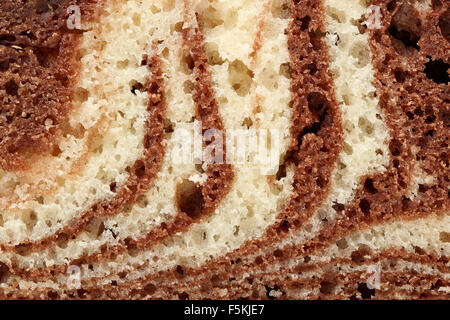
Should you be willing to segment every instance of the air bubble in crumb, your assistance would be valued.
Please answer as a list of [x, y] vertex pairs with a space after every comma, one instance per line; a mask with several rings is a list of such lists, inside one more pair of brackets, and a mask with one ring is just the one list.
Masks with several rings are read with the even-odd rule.
[[229, 75], [228, 80], [230, 84], [235, 91], [239, 96], [244, 96], [248, 95], [253, 81], [253, 73], [243, 62], [239, 60], [235, 60], [230, 64], [228, 69]]
[[221, 57], [218, 49], [218, 45], [216, 43], [212, 42], [209, 42], [205, 44], [205, 49], [208, 60], [208, 63], [211, 65], [221, 65], [225, 62], [224, 61]]
[[223, 17], [220, 14], [216, 9], [210, 6], [200, 13], [200, 19], [203, 23], [205, 28], [210, 29], [216, 28], [224, 23]]
[[284, 63], [280, 65], [279, 74], [289, 79], [291, 78], [291, 74], [290, 65], [289, 63]]
[[188, 180], [183, 180], [183, 182], [177, 185], [176, 194], [177, 203], [179, 210], [187, 215], [193, 219], [199, 218], [203, 210], [204, 202], [202, 191], [200, 186]]
[[79, 102], [82, 103], [87, 101], [89, 97], [89, 92], [88, 90], [84, 88], [78, 87], [75, 91], [74, 99]]
[[363, 130], [364, 133], [369, 136], [372, 136], [374, 132], [374, 127], [373, 123], [368, 120], [368, 119], [364, 117], [360, 117], [358, 123], [359, 127]]
[[342, 23], [346, 22], [346, 16], [345, 12], [336, 8], [327, 6], [326, 11], [329, 16], [333, 19], [340, 23]]
[[286, 19], [290, 18], [291, 15], [290, 10], [290, 5], [288, 0], [274, 0], [272, 4], [271, 12], [273, 16], [273, 17], [281, 19]]
[[370, 60], [370, 56], [369, 49], [365, 43], [356, 41], [358, 42], [353, 43], [353, 44], [350, 50], [350, 55], [357, 60], [356, 66], [359, 68], [362, 68], [369, 64]]
[[440, 235], [440, 241], [443, 242], [450, 243], [450, 232], [440, 232], [439, 237]]

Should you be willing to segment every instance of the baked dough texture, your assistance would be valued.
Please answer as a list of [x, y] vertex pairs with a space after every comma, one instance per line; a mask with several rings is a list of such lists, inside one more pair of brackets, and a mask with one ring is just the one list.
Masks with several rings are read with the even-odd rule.
[[[409, 299], [450, 298], [450, 190], [449, 143], [450, 133], [449, 40], [450, 2], [441, 0], [59, 0], [2, 0], [0, 4], [0, 298], [5, 299]], [[211, 162], [197, 154], [181, 159], [180, 150], [195, 150], [195, 135], [200, 134], [200, 149], [209, 149], [217, 140], [205, 138], [209, 132], [219, 132], [226, 145], [219, 154], [225, 159], [241, 156], [240, 161]], [[268, 168], [251, 149], [254, 142], [264, 141], [262, 150], [271, 155], [276, 167]], [[239, 143], [251, 151], [242, 156]], [[245, 134], [256, 132], [255, 140]]]

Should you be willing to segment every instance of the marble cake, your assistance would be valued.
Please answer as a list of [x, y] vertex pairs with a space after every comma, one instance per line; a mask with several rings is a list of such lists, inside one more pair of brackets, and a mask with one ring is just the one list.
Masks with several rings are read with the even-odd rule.
[[[0, 299], [70, 299], [425, 299], [450, 297], [449, 139], [450, 135], [449, 41], [450, 5], [446, 0], [106, 0], [1, 0], [0, 5]], [[196, 125], [199, 133], [220, 132], [228, 139], [230, 130], [255, 133], [268, 139], [266, 149], [275, 152], [276, 169], [263, 172], [251, 153], [242, 161], [178, 161], [176, 151], [191, 142], [180, 140], [183, 132], [195, 132]], [[217, 139], [200, 139], [200, 149], [210, 148]], [[234, 149], [227, 143], [220, 156], [227, 159]]]

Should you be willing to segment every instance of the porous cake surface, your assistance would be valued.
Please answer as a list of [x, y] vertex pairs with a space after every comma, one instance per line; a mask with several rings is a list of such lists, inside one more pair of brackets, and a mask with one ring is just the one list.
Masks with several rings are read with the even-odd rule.
[[449, 2], [442, 0], [79, 0], [5, 0], [0, 3], [0, 298], [67, 299], [399, 299], [450, 298], [449, 138], [450, 134], [450, 86]]

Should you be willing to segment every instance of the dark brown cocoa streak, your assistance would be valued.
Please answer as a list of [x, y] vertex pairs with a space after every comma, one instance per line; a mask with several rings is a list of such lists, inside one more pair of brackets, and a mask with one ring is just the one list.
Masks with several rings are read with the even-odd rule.
[[[431, 275], [412, 275], [411, 271], [403, 272], [388, 271], [381, 273], [380, 285], [380, 289], [369, 289], [366, 282], [373, 274], [364, 272], [352, 272], [337, 276], [334, 280], [330, 281], [326, 276], [319, 279], [318, 283], [315, 287], [319, 292], [308, 297], [311, 299], [349, 299], [353, 300], [368, 299], [406, 299], [433, 297], [444, 297], [448, 298], [449, 295], [438, 291], [441, 285], [448, 285], [448, 281], [442, 282], [441, 276]], [[295, 290], [302, 289], [302, 282], [295, 280], [287, 280], [286, 284], [283, 288]], [[292, 299], [301, 298], [298, 295], [285, 295], [280, 299]], [[415, 289], [407, 289], [413, 285]], [[339, 293], [334, 293], [336, 289]]]
[[[147, 108], [149, 116], [146, 122], [146, 133], [144, 139], [144, 147], [143, 156], [135, 162], [133, 166], [129, 169], [130, 176], [124, 185], [119, 188], [113, 182], [110, 187], [116, 194], [112, 200], [103, 200], [93, 206], [79, 217], [52, 235], [37, 241], [28, 241], [15, 246], [1, 245], [2, 251], [34, 251], [45, 250], [48, 246], [55, 245], [55, 241], [65, 241], [73, 239], [84, 230], [95, 217], [101, 218], [115, 215], [124, 210], [127, 205], [131, 205], [135, 203], [138, 197], [148, 191], [161, 167], [165, 152], [165, 143], [164, 120], [166, 112], [166, 102], [164, 96], [164, 88], [161, 61], [157, 54], [149, 58], [145, 56], [142, 64], [146, 64], [151, 72], [151, 75], [144, 86], [144, 90], [148, 93], [149, 99]], [[67, 266], [54, 266], [53, 271], [57, 270], [64, 272]]]
[[[277, 274], [300, 274], [306, 272], [312, 272], [316, 270], [325, 270], [331, 266], [353, 265], [358, 266], [389, 262], [388, 265], [392, 266], [401, 261], [411, 262], [436, 268], [440, 273], [450, 273], [449, 256], [441, 256], [424, 252], [418, 253], [412, 253], [403, 249], [393, 248], [389, 248], [379, 252], [372, 252], [364, 250], [355, 250], [349, 256], [341, 257], [330, 257], [329, 261], [310, 262], [310, 256], [304, 256], [303, 259], [299, 259], [296, 265], [292, 266], [291, 260], [298, 257], [293, 258], [287, 251], [282, 251], [271, 256], [266, 259], [260, 259], [258, 263], [251, 265], [242, 265], [242, 269], [236, 268], [230, 268], [226, 270], [226, 278], [223, 274], [217, 273], [209, 267], [199, 269], [191, 268], [183, 268], [183, 275], [188, 278], [193, 277], [197, 281], [201, 279], [210, 277], [211, 273], [216, 276], [220, 276], [224, 281], [228, 277], [239, 278], [241, 274], [249, 274], [256, 279], [259, 274], [265, 274], [266, 270], [271, 270], [273, 265], [278, 265]], [[233, 262], [240, 265], [241, 263], [239, 260]]]
[[[444, 274], [450, 273], [449, 256], [441, 256], [424, 252], [418, 253], [412, 253], [403, 249], [395, 248], [388, 248], [378, 252], [372, 252], [365, 250], [354, 250], [349, 256], [341, 257], [330, 257], [329, 261], [310, 262], [304, 259], [299, 261], [296, 266], [289, 266], [289, 261], [293, 258], [277, 257], [272, 260], [267, 260], [258, 266], [262, 270], [270, 269], [270, 266], [276, 263], [282, 266], [276, 271], [283, 274], [300, 274], [306, 272], [312, 272], [316, 270], [331, 270], [330, 266], [337, 268], [341, 266], [350, 265], [355, 266], [374, 265], [381, 264], [383, 269], [393, 267], [400, 262], [410, 262], [431, 267]], [[238, 276], [239, 274], [233, 273], [232, 276]]]
[[[91, 284], [107, 279], [91, 279], [83, 284], [83, 290], [70, 293], [71, 298], [118, 298], [129, 297], [158, 299], [159, 298], [183, 298], [187, 295], [191, 298], [209, 298], [213, 299], [224, 298], [218, 294], [219, 289], [227, 289], [227, 299], [234, 299], [244, 297], [258, 299], [267, 299], [269, 290], [278, 290], [284, 293], [279, 299], [293, 299], [298, 297], [289, 294], [289, 290], [302, 289], [320, 289], [316, 298], [329, 298], [333, 296], [332, 289], [339, 286], [344, 286], [343, 293], [335, 297], [343, 298], [352, 296], [357, 291], [361, 292], [365, 283], [364, 279], [368, 279], [372, 274], [368, 271], [343, 273], [335, 268], [339, 266], [360, 266], [361, 264], [354, 261], [350, 258], [340, 258], [317, 264], [309, 264], [307, 269], [300, 265], [289, 270], [267, 271], [262, 267], [254, 270], [246, 270], [247, 277], [242, 277], [242, 273], [223, 272], [217, 273], [207, 268], [193, 270], [179, 268], [174, 272], [165, 272], [150, 275], [145, 278], [119, 285], [109, 284], [104, 286], [101, 291]], [[441, 260], [445, 257], [435, 257], [413, 254], [400, 250], [386, 250], [379, 254], [368, 256], [363, 265], [380, 263], [382, 267], [381, 279], [381, 286], [393, 294], [400, 285], [412, 285], [425, 288], [422, 293], [426, 295], [437, 295], [440, 287], [448, 285], [440, 276], [419, 273], [413, 270], [403, 271], [391, 270], [399, 263], [406, 261], [433, 267], [437, 266], [445, 267], [446, 262]], [[314, 278], [310, 277], [301, 277], [302, 273], [316, 270], [328, 270], [321, 275], [317, 274]], [[376, 291], [373, 298], [380, 297], [381, 291]], [[292, 279], [292, 275], [300, 275], [299, 279]], [[325, 267], [335, 266], [334, 270]]]
[[[203, 134], [208, 130], [216, 130], [222, 133], [223, 141], [227, 141], [224, 128], [219, 112], [219, 107], [213, 87], [213, 81], [209, 70], [208, 59], [205, 50], [204, 37], [201, 31], [202, 27], [196, 12], [197, 27], [192, 27], [183, 29], [183, 46], [188, 50], [189, 54], [193, 61], [192, 70], [195, 81], [194, 86], [193, 98], [195, 105], [196, 120], [201, 121]], [[201, 186], [202, 202], [202, 206], [200, 216], [191, 216], [192, 220], [197, 220], [204, 216], [209, 215], [217, 206], [220, 202], [230, 191], [234, 174], [232, 165], [223, 163], [207, 163], [207, 181]], [[226, 160], [226, 147], [224, 142], [222, 158], [224, 163]], [[204, 141], [204, 148], [210, 143]], [[184, 212], [186, 215], [190, 213]]]
[[67, 23], [71, 15], [66, 11], [71, 5], [79, 6], [82, 17], [81, 22], [87, 22], [99, 17], [98, 7], [100, 6], [100, 2], [96, 0], [28, 0], [25, 4], [23, 0], [3, 0], [0, 5], [0, 14], [2, 18], [0, 21], [0, 44], [7, 45], [14, 45], [23, 47], [46, 48], [55, 48], [59, 46], [64, 36], [68, 33], [78, 33], [84, 30], [83, 25], [81, 26], [83, 30], [69, 29]]
[[[65, 290], [59, 293], [48, 289], [37, 290], [27, 294], [27, 299], [77, 299], [208, 299], [275, 299], [268, 293], [272, 290], [279, 291], [282, 295], [276, 299], [302, 299], [300, 295], [290, 292], [296, 290], [311, 290], [308, 299], [397, 299], [401, 297], [427, 299], [448, 299], [449, 295], [438, 290], [439, 288], [449, 286], [449, 282], [442, 279], [438, 276], [432, 275], [418, 275], [410, 277], [410, 273], [400, 272], [385, 272], [381, 277], [380, 285], [383, 290], [369, 290], [364, 280], [372, 275], [362, 272], [339, 274], [334, 283], [330, 283], [327, 277], [301, 277], [296, 279], [280, 277], [279, 273], [268, 274], [258, 279], [247, 278], [244, 282], [228, 281], [223, 283], [223, 285], [212, 282], [206, 283], [202, 282], [191, 285], [183, 284], [179, 286], [163, 283], [157, 286], [152, 284], [122, 288], [110, 284], [101, 289], [97, 287], [87, 287], [77, 290]], [[7, 293], [0, 289], [0, 300], [15, 299], [26, 296]], [[227, 289], [227, 295], [223, 297], [218, 289]], [[338, 293], [328, 292], [336, 287], [340, 289]], [[415, 286], [413, 290], [402, 287], [408, 287]], [[281, 287], [275, 283], [282, 283]], [[312, 293], [317, 289], [318, 293]]]
[[[339, 274], [334, 279], [330, 280], [327, 275], [311, 277], [302, 277], [295, 279], [289, 277], [283, 277], [278, 273], [267, 274], [261, 277], [255, 277], [251, 284], [246, 281], [241, 283], [237, 282], [224, 285], [231, 294], [226, 299], [263, 299], [276, 300], [309, 299], [377, 299], [381, 294], [392, 293], [397, 293], [398, 287], [419, 284], [418, 288], [427, 287], [433, 289], [425, 289], [419, 293], [427, 294], [431, 296], [441, 294], [438, 288], [432, 286], [442, 280], [438, 276], [422, 275], [415, 281], [407, 275], [411, 273], [399, 272], [384, 272], [381, 277], [380, 286], [384, 291], [380, 291], [375, 289], [370, 290], [367, 286], [366, 281], [371, 275], [364, 272], [353, 272], [349, 273]], [[215, 296], [210, 296], [210, 291], [198, 293], [186, 286], [186, 291], [191, 293], [193, 299], [206, 295], [209, 299], [220, 298]], [[278, 298], [269, 294], [273, 290], [281, 294]], [[305, 297], [299, 293], [309, 289], [309, 294]], [[445, 281], [441, 283], [444, 287], [449, 282]], [[405, 296], [410, 297], [407, 293], [411, 291], [405, 290]]]
[[[234, 299], [242, 297], [253, 298], [267, 298], [267, 296], [252, 296], [252, 292], [262, 292], [256, 288], [274, 289], [285, 292], [289, 289], [311, 289], [320, 288], [320, 294], [316, 297], [325, 297], [330, 294], [329, 289], [339, 284], [350, 287], [355, 286], [363, 279], [367, 279], [371, 274], [360, 272], [342, 273], [337, 266], [356, 266], [361, 265], [350, 259], [342, 258], [316, 264], [310, 264], [308, 269], [295, 267], [288, 270], [282, 269], [275, 271], [266, 271], [263, 265], [256, 269], [243, 270], [239, 273], [229, 272], [217, 273], [206, 268], [192, 272], [188, 269], [178, 270], [176, 278], [172, 278], [172, 273], [166, 273], [139, 281], [140, 284], [128, 284], [130, 288], [145, 288], [139, 292], [142, 298], [151, 293], [146, 292], [145, 287], [158, 288], [160, 294], [166, 292], [167, 287], [176, 288], [178, 292], [187, 292], [193, 299], [202, 297], [207, 298], [221, 298], [214, 295], [215, 290], [222, 289], [227, 289], [227, 299]], [[405, 271], [390, 271], [395, 265], [393, 258], [398, 263], [405, 261], [410, 261], [434, 267], [438, 264], [445, 268], [444, 263], [437, 263], [442, 258], [426, 258], [399, 250], [399, 256], [393, 256], [391, 250], [366, 258], [365, 265], [379, 262], [383, 266], [381, 280], [384, 287], [389, 286], [394, 287], [399, 284], [404, 283], [417, 284], [417, 280], [432, 282], [434, 286], [430, 292], [440, 286], [446, 286], [438, 276], [422, 274], [412, 270]], [[315, 270], [329, 270], [322, 275], [316, 274], [313, 278], [309, 276], [293, 280], [292, 276]], [[296, 297], [284, 294], [281, 298], [291, 299]], [[163, 283], [168, 280], [177, 282], [169, 285]], [[247, 277], [241, 277], [244, 273]], [[361, 279], [361, 275], [367, 276]], [[157, 295], [150, 298], [160, 297]], [[336, 269], [329, 268], [334, 266]]]
[[[3, 0], [0, 4], [0, 88], [5, 90], [0, 90], [0, 168], [11, 171], [29, 169], [31, 164], [29, 159], [31, 155], [50, 152], [52, 145], [57, 137], [62, 135], [64, 130], [61, 126], [66, 120], [70, 110], [74, 107], [71, 102], [74, 94], [74, 87], [80, 66], [80, 61], [76, 61], [74, 53], [80, 41], [75, 32], [66, 28], [68, 14], [65, 9], [72, 4], [80, 5], [85, 23], [96, 18], [99, 10], [95, 1], [91, 0], [76, 1], [72, 0], [52, 1], [41, 1], [33, 0], [25, 2], [17, 0]], [[52, 125], [49, 129], [45, 122], [51, 121]]]
[[[343, 293], [337, 296], [338, 299], [348, 298], [353, 299], [418, 299], [449, 299], [449, 294], [439, 290], [439, 287], [448, 286], [449, 282], [443, 279], [441, 275], [418, 274], [411, 270], [399, 272], [391, 271], [381, 272], [380, 289], [369, 289], [365, 281], [373, 274], [362, 272], [355, 272], [340, 278], [340, 282], [344, 284], [349, 283], [352, 285], [345, 285], [342, 287]], [[326, 295], [323, 299], [329, 299]]]
[[322, 1], [291, 1], [292, 20], [288, 30], [288, 45], [290, 56], [291, 92], [292, 96], [290, 106], [293, 110], [292, 125], [290, 131], [293, 138], [287, 161], [295, 166], [293, 195], [286, 209], [279, 214], [277, 223], [270, 227], [263, 239], [263, 244], [286, 236], [290, 231], [301, 228], [325, 199], [331, 183], [331, 173], [342, 146], [343, 136], [341, 116], [335, 96], [334, 84], [329, 72], [329, 60], [328, 49], [323, 36], [325, 31], [324, 22], [324, 9]]
[[[441, 256], [441, 257], [431, 254], [417, 254], [408, 252], [403, 249], [390, 248], [378, 253], [374, 253], [366, 252], [364, 256], [360, 259], [354, 253], [350, 257], [334, 258], [329, 261], [319, 262], [299, 262], [294, 267], [288, 258], [288, 254], [281, 256], [274, 256], [255, 265], [247, 266], [236, 260], [232, 263], [241, 264], [241, 268], [233, 268], [229, 266], [222, 267], [218, 270], [207, 265], [197, 268], [177, 267], [176, 271], [169, 271], [153, 275], [148, 275], [145, 279], [141, 279], [133, 283], [127, 283], [131, 287], [143, 287], [150, 284], [158, 288], [164, 285], [163, 281], [176, 281], [177, 285], [170, 285], [178, 288], [182, 286], [195, 288], [199, 283], [206, 287], [208, 284], [214, 288], [229, 288], [230, 284], [237, 285], [248, 282], [249, 278], [256, 282], [266, 276], [273, 274], [290, 276], [318, 270], [326, 270], [326, 281], [333, 281], [337, 277], [339, 273], [336, 268], [347, 265], [357, 266], [377, 264], [381, 264], [383, 271], [384, 272], [402, 262], [411, 262], [436, 268], [443, 273], [449, 273], [449, 268], [448, 263], [449, 257]], [[409, 272], [411, 279], [421, 276], [416, 271]], [[280, 265], [282, 267], [274, 273], [270, 271], [275, 264]], [[284, 282], [280, 280], [277, 285], [281, 286]], [[243, 273], [247, 275], [247, 278], [242, 278]], [[268, 283], [273, 287], [277, 283]], [[312, 279], [308, 278], [309, 284], [311, 284]], [[321, 279], [316, 276], [315, 280]]]

